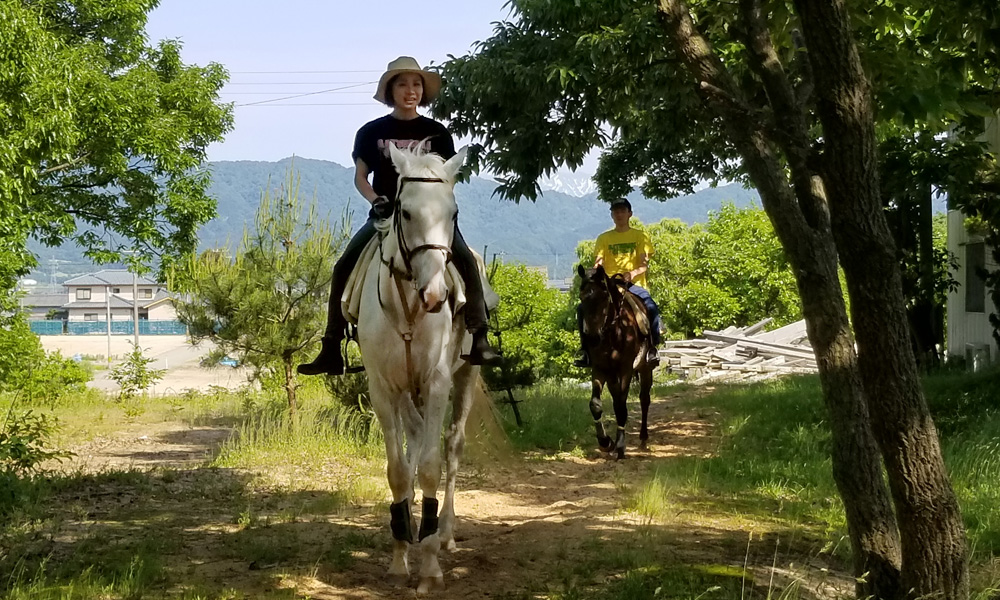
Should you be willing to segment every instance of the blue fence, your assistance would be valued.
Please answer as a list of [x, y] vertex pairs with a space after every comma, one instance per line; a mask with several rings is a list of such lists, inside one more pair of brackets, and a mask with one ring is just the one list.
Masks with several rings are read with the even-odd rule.
[[[38, 320], [29, 322], [31, 331], [38, 335], [59, 335], [63, 334], [80, 335], [107, 334], [107, 321]], [[139, 335], [185, 335], [187, 331], [186, 327], [182, 322], [171, 320], [139, 320]], [[111, 335], [134, 335], [133, 321], [113, 321], [111, 323]]]

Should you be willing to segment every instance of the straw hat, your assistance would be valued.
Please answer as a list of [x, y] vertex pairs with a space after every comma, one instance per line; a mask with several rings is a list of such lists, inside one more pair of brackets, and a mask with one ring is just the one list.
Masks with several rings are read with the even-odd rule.
[[389, 81], [396, 75], [411, 72], [420, 74], [423, 80], [423, 97], [421, 103], [423, 105], [433, 101], [439, 93], [441, 86], [441, 77], [436, 73], [423, 70], [413, 57], [401, 56], [388, 64], [386, 72], [380, 78], [374, 98], [382, 103], [386, 103], [386, 88]]

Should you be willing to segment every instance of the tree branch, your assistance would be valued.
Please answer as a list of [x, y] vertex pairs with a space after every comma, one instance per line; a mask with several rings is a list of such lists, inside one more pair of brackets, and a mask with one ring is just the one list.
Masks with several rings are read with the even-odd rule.
[[772, 140], [766, 133], [766, 127], [750, 108], [736, 82], [694, 24], [689, 9], [683, 0], [658, 0], [660, 21], [666, 33], [672, 38], [681, 58], [698, 81], [699, 89], [705, 85], [717, 88], [735, 100], [731, 103], [713, 101], [709, 96], [705, 99], [716, 109], [743, 161], [744, 166], [758, 190], [765, 208], [783, 245], [790, 250], [789, 255], [794, 260], [800, 250], [812, 246], [812, 232], [789, 185]]
[[773, 132], [776, 142], [782, 149], [788, 161], [797, 198], [804, 215], [811, 227], [829, 229], [829, 211], [821, 183], [809, 166], [811, 144], [805, 112], [796, 95], [775, 49], [767, 25], [760, 0], [740, 0], [740, 11], [744, 26], [746, 48], [749, 52], [749, 66], [761, 79], [770, 102], [776, 127]]
[[55, 172], [71, 168], [83, 162], [89, 157], [90, 153], [84, 153], [84, 154], [73, 159], [63, 164], [44, 169], [39, 175], [42, 176]]

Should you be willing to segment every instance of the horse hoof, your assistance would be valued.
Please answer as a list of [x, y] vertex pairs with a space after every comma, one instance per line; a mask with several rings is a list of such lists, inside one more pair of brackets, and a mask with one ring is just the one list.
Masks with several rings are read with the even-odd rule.
[[611, 452], [614, 448], [614, 441], [609, 437], [601, 439], [600, 437], [598, 440], [598, 444], [600, 449], [605, 452]]
[[638, 449], [642, 451], [647, 451], [648, 449], [647, 441], [645, 440], [641, 440]]
[[451, 538], [441, 544], [446, 551], [452, 552], [457, 550], [457, 546], [456, 542], [454, 538]]
[[389, 585], [396, 587], [404, 587], [409, 585], [409, 577], [407, 574], [397, 573], [390, 573], [386, 575], [386, 580]]
[[443, 574], [431, 577], [431, 576], [421, 578], [417, 590], [417, 595], [423, 595], [428, 593], [433, 590], [439, 590], [444, 589], [444, 581]]
[[625, 453], [624, 449], [618, 449], [616, 455], [616, 460], [620, 460], [625, 458]]

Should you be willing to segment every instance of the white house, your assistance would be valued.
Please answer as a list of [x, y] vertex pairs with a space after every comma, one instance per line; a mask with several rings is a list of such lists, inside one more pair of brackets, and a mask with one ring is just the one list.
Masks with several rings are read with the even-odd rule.
[[[979, 269], [994, 271], [999, 268], [992, 256], [992, 249], [985, 244], [981, 235], [970, 233], [965, 226], [965, 214], [951, 209], [948, 213], [948, 249], [957, 256], [958, 270], [951, 273], [959, 284], [958, 289], [949, 293], [947, 304], [947, 343], [949, 355], [965, 358], [969, 365], [975, 369], [998, 359], [1000, 353], [992, 334], [993, 328], [989, 322], [989, 314], [995, 314], [996, 309], [989, 297], [983, 279], [976, 274]], [[1000, 154], [1000, 117], [987, 118], [985, 139], [994, 153]]]
[[[157, 320], [168, 321], [177, 320], [171, 295], [156, 282], [142, 276], [135, 277], [130, 271], [108, 269], [64, 281], [68, 302], [61, 307], [67, 312], [67, 321], [108, 321], [129, 321], [133, 319], [133, 305], [138, 302], [139, 320]], [[137, 287], [137, 299], [133, 293], [134, 287]]]

